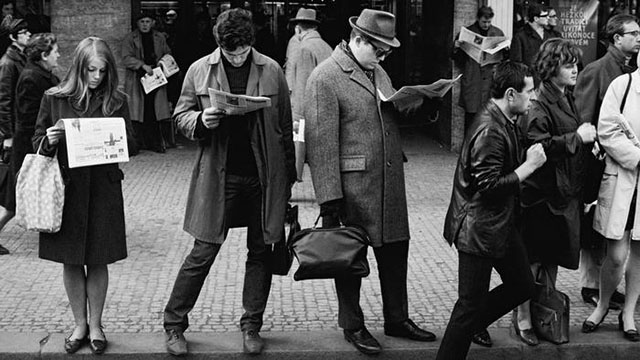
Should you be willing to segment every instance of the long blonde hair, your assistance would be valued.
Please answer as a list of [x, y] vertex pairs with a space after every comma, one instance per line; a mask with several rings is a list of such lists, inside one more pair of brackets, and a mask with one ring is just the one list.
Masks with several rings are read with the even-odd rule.
[[80, 42], [74, 51], [71, 65], [68, 71], [60, 85], [48, 90], [47, 94], [59, 97], [69, 97], [73, 105], [84, 112], [88, 111], [91, 93], [90, 93], [88, 77], [88, 67], [90, 62], [95, 58], [99, 59], [105, 62], [106, 66], [106, 73], [99, 87], [103, 95], [103, 100], [102, 109], [104, 114], [108, 116], [120, 108], [126, 99], [126, 95], [122, 91], [118, 90], [118, 76], [115, 59], [107, 43], [102, 39], [95, 37], [87, 37]]

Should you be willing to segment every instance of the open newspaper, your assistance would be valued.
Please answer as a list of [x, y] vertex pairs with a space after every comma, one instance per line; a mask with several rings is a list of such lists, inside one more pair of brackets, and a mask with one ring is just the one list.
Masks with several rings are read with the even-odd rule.
[[69, 167], [73, 168], [113, 163], [125, 162], [129, 161], [125, 120], [122, 118], [108, 117], [110, 118], [76, 118], [60, 119], [55, 125], [56, 128], [61, 128], [65, 130], [65, 137], [68, 156]]
[[159, 66], [153, 69], [153, 74], [149, 75], [150, 74], [145, 74], [140, 80], [144, 90], [145, 94], [149, 94], [152, 91], [158, 88], [167, 84], [168, 82], [162, 70]]
[[175, 59], [169, 54], [165, 54], [160, 60], [158, 64], [159, 64], [159, 66], [162, 70], [166, 78], [167, 77], [168, 78], [175, 74], [180, 70], [178, 65]]
[[271, 106], [271, 99], [267, 97], [258, 97], [234, 94], [210, 88], [208, 88], [211, 105], [213, 107], [224, 110], [227, 115], [241, 115], [264, 108]]
[[429, 85], [421, 85], [405, 86], [403, 87], [387, 98], [378, 90], [379, 97], [384, 102], [397, 102], [408, 103], [419, 100], [421, 98], [426, 96], [431, 98], [442, 97], [448, 92], [456, 81], [463, 75], [459, 74], [455, 79], [441, 79]]
[[508, 48], [512, 42], [509, 38], [503, 36], [499, 37], [486, 37], [471, 31], [465, 27], [462, 27], [459, 35], [460, 47], [467, 55], [482, 66], [499, 62], [503, 60], [503, 54], [501, 50]]

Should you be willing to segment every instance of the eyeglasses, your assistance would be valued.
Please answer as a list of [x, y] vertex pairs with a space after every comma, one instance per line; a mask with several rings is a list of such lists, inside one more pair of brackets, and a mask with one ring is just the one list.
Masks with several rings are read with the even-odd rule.
[[639, 37], [640, 35], [640, 31], [637, 30], [633, 31], [624, 32], [621, 34], [625, 35], [629, 34], [633, 36], [634, 37]]
[[392, 49], [391, 48], [387, 49], [386, 50], [382, 48], [375, 45], [371, 40], [367, 40], [367, 42], [371, 45], [375, 52], [375, 56], [379, 58], [388, 56], [392, 53]]
[[20, 30], [16, 33], [19, 35], [23, 34], [27, 34], [30, 33], [28, 29], [24, 29]]

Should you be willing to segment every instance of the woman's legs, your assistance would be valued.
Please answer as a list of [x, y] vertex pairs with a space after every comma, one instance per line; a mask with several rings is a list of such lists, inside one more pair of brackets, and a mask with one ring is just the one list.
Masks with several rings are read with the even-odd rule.
[[629, 240], [630, 232], [626, 230], [621, 240], [607, 240], [607, 253], [600, 272], [600, 296], [598, 304], [596, 308], [587, 320], [597, 324], [602, 320], [603, 316], [607, 313], [611, 296], [616, 289], [622, 278], [626, 259], [629, 251]]
[[625, 330], [636, 329], [634, 322], [634, 313], [637, 301], [640, 294], [640, 241], [636, 241], [630, 240], [630, 251], [626, 269], [626, 297], [622, 315], [625, 327]]
[[80, 265], [69, 265], [65, 264], [63, 268], [63, 280], [65, 288], [69, 301], [74, 318], [75, 323], [75, 327], [70, 339], [72, 340], [85, 338], [87, 332], [87, 309], [86, 305], [87, 295], [87, 290], [85, 284], [86, 279], [85, 275], [84, 266]]
[[108, 284], [108, 272], [107, 265], [87, 265], [87, 276], [86, 287], [89, 309], [89, 323], [90, 339], [96, 339], [103, 340], [104, 336], [101, 327], [101, 320], [107, 292]]

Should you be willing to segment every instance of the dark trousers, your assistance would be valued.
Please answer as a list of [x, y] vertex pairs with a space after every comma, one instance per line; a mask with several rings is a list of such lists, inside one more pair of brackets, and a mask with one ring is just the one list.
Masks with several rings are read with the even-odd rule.
[[[437, 355], [437, 359], [444, 360], [466, 359], [473, 334], [487, 327], [514, 308], [533, 296], [534, 284], [525, 249], [519, 235], [514, 233], [509, 244], [506, 254], [503, 258], [495, 259], [459, 252], [459, 298], [454, 307]], [[489, 291], [492, 267], [496, 269], [502, 280], [502, 284]]]
[[138, 142], [138, 148], [143, 149], [157, 151], [161, 151], [165, 149], [165, 144], [161, 130], [160, 123], [157, 118], [155, 112], [155, 99], [157, 95], [157, 91], [152, 92], [144, 95], [144, 100], [143, 104], [144, 108], [143, 122], [134, 122], [134, 130], [136, 133], [136, 138]]
[[[383, 314], [385, 323], [395, 323], [404, 321], [408, 319], [407, 291], [406, 285], [407, 275], [407, 264], [409, 241], [403, 241], [374, 248], [374, 253], [377, 261], [383, 304]], [[341, 328], [349, 330], [355, 330], [364, 327], [364, 316], [359, 303], [360, 297], [360, 290], [362, 279], [358, 277], [344, 277], [334, 279], [339, 305], [339, 312], [338, 321]]]
[[[240, 320], [241, 331], [254, 330], [259, 331], [263, 323], [263, 316], [266, 306], [271, 285], [272, 274], [269, 267], [270, 245], [265, 245], [263, 235], [261, 223], [261, 207], [262, 197], [259, 179], [254, 177], [244, 177], [228, 175], [226, 179], [225, 196], [225, 214], [242, 212], [248, 223], [247, 244], [248, 252], [243, 291], [243, 307], [245, 311]], [[221, 245], [202, 241], [196, 239], [192, 251], [186, 258], [177, 276], [171, 295], [164, 312], [164, 324], [165, 330], [174, 329], [184, 331], [189, 327], [188, 313], [193, 309], [202, 287]], [[225, 238], [228, 231], [226, 227]]]

